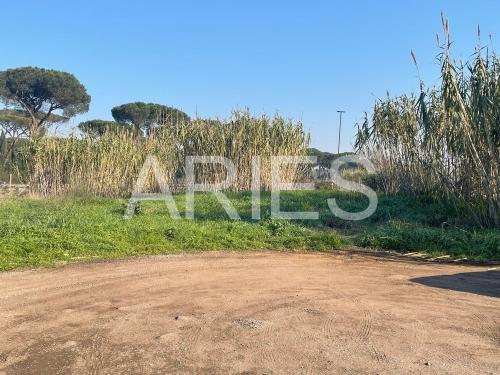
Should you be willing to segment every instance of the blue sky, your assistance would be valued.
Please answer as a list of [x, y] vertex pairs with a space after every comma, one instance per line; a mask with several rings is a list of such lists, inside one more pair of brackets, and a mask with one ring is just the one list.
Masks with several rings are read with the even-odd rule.
[[181, 108], [191, 115], [228, 117], [232, 109], [249, 107], [255, 113], [276, 113], [299, 120], [311, 131], [313, 146], [330, 151], [337, 149], [338, 109], [346, 110], [341, 150], [350, 150], [354, 137], [354, 124], [361, 120], [365, 111], [369, 112], [376, 98], [418, 89], [418, 81], [410, 53], [411, 48], [417, 56], [422, 77], [429, 83], [436, 83], [439, 74], [435, 58], [438, 52], [435, 35], [441, 31], [440, 12], [444, 11], [450, 22], [456, 56], [467, 58], [475, 51], [477, 24], [481, 25], [483, 43], [488, 43], [488, 33], [493, 35], [493, 47], [498, 50], [500, 34], [500, 2], [495, 0], [471, 1], [277, 1], [134, 1], [43, 1], [37, 2], [2, 0], [2, 31], [0, 35], [0, 69], [30, 65], [72, 72], [85, 86], [92, 97], [90, 112], [72, 120], [68, 127], [76, 125], [80, 121], [93, 118], [111, 119], [110, 109], [116, 105], [132, 101], [156, 102]]

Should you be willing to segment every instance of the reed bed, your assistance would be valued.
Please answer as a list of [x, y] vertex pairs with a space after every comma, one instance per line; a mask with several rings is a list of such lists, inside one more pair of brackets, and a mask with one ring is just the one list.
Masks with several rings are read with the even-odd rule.
[[[357, 149], [372, 159], [379, 169], [378, 186], [387, 193], [427, 194], [438, 199], [446, 198], [466, 205], [478, 223], [500, 227], [500, 60], [497, 55], [479, 44], [470, 62], [460, 63], [454, 60], [450, 51], [451, 42], [447, 20], [443, 20], [445, 38], [438, 56], [441, 68], [441, 83], [436, 87], [426, 89], [422, 80], [420, 93], [387, 98], [376, 102], [371, 122], [367, 117], [358, 131], [356, 142]], [[417, 61], [411, 53], [418, 68]]]
[[[251, 186], [252, 156], [261, 156], [261, 183], [263, 189], [269, 189], [271, 184], [270, 165], [270, 155], [306, 155], [309, 142], [309, 135], [305, 133], [301, 123], [295, 123], [280, 116], [271, 117], [266, 116], [254, 117], [247, 111], [235, 111], [230, 120], [196, 120], [180, 122], [173, 125], [164, 121], [164, 116], [159, 116], [158, 126], [145, 137], [125, 131], [121, 132], [108, 132], [99, 137], [71, 137], [67, 138], [45, 137], [32, 142], [30, 156], [30, 185], [33, 192], [45, 196], [69, 194], [123, 197], [131, 194], [140, 171], [148, 155], [156, 156], [172, 190], [182, 190], [184, 186], [186, 156], [223, 156], [229, 158], [237, 167], [237, 178], [230, 190], [237, 191], [250, 190]], [[196, 183], [211, 183], [221, 181], [227, 177], [224, 167], [214, 164], [201, 164], [195, 169]], [[304, 174], [304, 166], [287, 165], [282, 168], [281, 176], [284, 181], [291, 182]], [[150, 175], [148, 187], [149, 192], [159, 190]]]

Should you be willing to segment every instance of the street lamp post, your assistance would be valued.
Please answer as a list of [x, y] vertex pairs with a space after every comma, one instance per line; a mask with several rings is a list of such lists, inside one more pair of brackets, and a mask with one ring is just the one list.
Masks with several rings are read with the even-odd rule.
[[338, 145], [338, 150], [337, 154], [341, 153], [340, 152], [340, 143], [341, 135], [342, 119], [342, 115], [347, 111], [343, 110], [337, 110], [337, 111], [339, 114], [339, 128]]

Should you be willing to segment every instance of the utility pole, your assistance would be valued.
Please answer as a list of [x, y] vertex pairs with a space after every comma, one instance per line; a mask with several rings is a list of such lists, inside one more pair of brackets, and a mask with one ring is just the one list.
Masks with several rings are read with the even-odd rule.
[[338, 155], [340, 152], [340, 143], [341, 135], [342, 119], [342, 115], [347, 111], [343, 110], [337, 110], [337, 111], [339, 114], [339, 129], [338, 146]]

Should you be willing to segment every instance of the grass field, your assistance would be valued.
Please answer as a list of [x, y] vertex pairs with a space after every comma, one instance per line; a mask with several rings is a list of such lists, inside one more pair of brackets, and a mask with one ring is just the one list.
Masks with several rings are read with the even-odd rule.
[[[209, 194], [197, 194], [196, 199], [195, 221], [170, 219], [165, 203], [159, 202], [142, 202], [133, 218], [126, 222], [122, 217], [127, 203], [125, 199], [74, 198], [0, 200], [0, 271], [21, 267], [48, 266], [68, 261], [150, 254], [166, 254], [189, 251], [216, 250], [302, 249], [309, 250], [332, 250], [352, 245], [405, 252], [422, 251], [437, 255], [448, 255], [478, 260], [500, 260], [500, 234], [499, 230], [475, 229], [468, 224], [467, 215], [449, 205], [424, 198], [380, 197], [377, 211], [368, 219], [357, 222], [344, 221], [335, 217], [328, 209], [326, 199], [335, 197], [342, 208], [350, 211], [363, 210], [368, 202], [364, 197], [338, 191], [318, 190], [310, 192], [282, 192], [281, 207], [282, 211], [320, 211], [320, 219], [312, 221], [287, 221], [270, 219], [270, 194], [262, 193], [262, 221], [251, 221], [251, 197], [249, 193], [228, 193], [229, 198], [243, 220], [231, 222], [215, 197]], [[174, 198], [183, 216], [184, 195], [179, 195]]]

